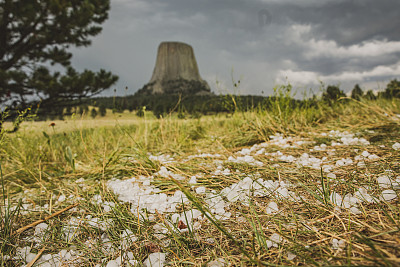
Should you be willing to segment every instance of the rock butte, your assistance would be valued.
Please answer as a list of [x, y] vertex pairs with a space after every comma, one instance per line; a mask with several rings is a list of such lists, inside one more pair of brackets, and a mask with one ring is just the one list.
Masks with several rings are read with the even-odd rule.
[[198, 95], [205, 94], [211, 94], [210, 89], [206, 81], [201, 78], [198, 68], [193, 49], [190, 45], [179, 42], [163, 42], [159, 45], [155, 67], [151, 79], [143, 88], [138, 91], [138, 94], [152, 95], [157, 94], [176, 94], [180, 93], [185, 94], [194, 94]]

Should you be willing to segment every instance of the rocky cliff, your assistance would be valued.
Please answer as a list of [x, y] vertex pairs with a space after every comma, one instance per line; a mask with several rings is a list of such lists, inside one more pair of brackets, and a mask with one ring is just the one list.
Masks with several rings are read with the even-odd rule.
[[155, 68], [151, 79], [143, 88], [139, 90], [137, 94], [143, 94], [147, 95], [156, 94], [175, 94], [179, 93], [186, 94], [211, 94], [210, 89], [206, 81], [201, 78], [199, 72], [193, 49], [190, 45], [179, 42], [163, 42], [159, 45]]

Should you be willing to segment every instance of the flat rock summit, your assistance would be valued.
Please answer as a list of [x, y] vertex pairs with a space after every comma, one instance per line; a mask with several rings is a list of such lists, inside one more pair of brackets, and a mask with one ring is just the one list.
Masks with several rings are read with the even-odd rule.
[[175, 94], [198, 95], [211, 94], [210, 88], [206, 81], [201, 78], [198, 68], [193, 49], [190, 45], [180, 42], [163, 42], [159, 45], [155, 68], [150, 81], [142, 88], [136, 94], [145, 95]]

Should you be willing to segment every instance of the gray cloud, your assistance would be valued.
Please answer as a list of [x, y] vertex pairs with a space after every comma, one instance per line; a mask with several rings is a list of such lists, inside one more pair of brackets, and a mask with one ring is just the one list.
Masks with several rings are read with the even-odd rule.
[[[200, 1], [188, 0], [112, 0], [110, 19], [105, 23], [103, 33], [95, 38], [91, 47], [74, 51], [73, 64], [80, 69], [86, 68], [95, 69], [104, 68], [112, 71], [121, 77], [117, 86], [119, 94], [123, 94], [125, 86], [130, 87], [129, 94], [134, 92], [148, 82], [153, 70], [158, 44], [164, 40], [187, 42], [193, 46], [201, 74], [215, 91], [232, 92], [231, 76], [233, 71], [234, 78], [242, 80], [240, 94], [259, 94], [263, 91], [270, 95], [274, 84], [284, 81], [285, 74], [297, 86], [314, 86], [319, 83], [317, 77], [327, 78], [332, 83], [334, 78], [345, 87], [350, 89], [356, 82], [370, 85], [372, 81], [386, 80], [400, 76], [396, 68], [400, 63], [400, 33], [397, 29], [400, 23], [398, 13], [400, 2], [396, 0], [331, 0], [327, 1], [313, 0], [300, 0], [296, 1], [282, 0], [247, 1], [241, 0], [204, 0]], [[265, 11], [270, 15], [271, 23], [267, 25], [259, 25], [259, 12]], [[379, 67], [389, 66], [388, 76], [381, 72]], [[111, 90], [104, 94], [113, 94]], [[220, 86], [215, 86], [218, 79]]]

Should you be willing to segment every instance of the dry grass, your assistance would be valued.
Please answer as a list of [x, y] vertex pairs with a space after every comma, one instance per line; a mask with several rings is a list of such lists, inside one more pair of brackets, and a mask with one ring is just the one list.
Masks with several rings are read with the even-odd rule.
[[[381, 102], [351, 103], [338, 107], [325, 106], [286, 114], [260, 111], [237, 113], [229, 117], [222, 115], [182, 120], [172, 117], [158, 120], [149, 115], [142, 119], [128, 113], [118, 117], [92, 120], [77, 118], [65, 121], [55, 121], [55, 127], [48, 126], [50, 122], [29, 122], [16, 134], [4, 137], [2, 141], [1, 160], [6, 201], [2, 205], [2, 241], [1, 250], [2, 266], [22, 265], [24, 261], [7, 259], [6, 255], [14, 256], [18, 247], [30, 246], [34, 255], [44, 248], [43, 255], [56, 254], [64, 249], [80, 252], [68, 265], [92, 266], [103, 264], [121, 255], [126, 257], [129, 251], [140, 264], [151, 253], [158, 251], [165, 252], [170, 266], [200, 266], [220, 258], [232, 266], [297, 265], [347, 265], [400, 266], [400, 217], [399, 198], [388, 202], [363, 203], [359, 208], [361, 213], [356, 215], [345, 209], [338, 210], [325, 193], [336, 192], [343, 196], [369, 185], [371, 196], [378, 198], [382, 190], [376, 182], [378, 176], [390, 170], [393, 177], [400, 176], [400, 154], [390, 147], [395, 142], [400, 142], [399, 101], [381, 101]], [[172, 229], [178, 225], [168, 223], [171, 215], [158, 213], [150, 218], [140, 218], [127, 203], [121, 203], [107, 187], [108, 180], [113, 177], [121, 179], [142, 175], [150, 176], [159, 171], [161, 166], [186, 178], [182, 181], [156, 176], [152, 183], [170, 196], [179, 188], [190, 198], [191, 204], [178, 206], [178, 212], [195, 208], [204, 212], [198, 230], [180, 233]], [[358, 155], [364, 150], [377, 155], [379, 159], [367, 161], [365, 167], [360, 168], [357, 163], [335, 168], [336, 179], [328, 178], [318, 170], [282, 161], [268, 154], [253, 155], [264, 164], [260, 166], [229, 162], [228, 158], [243, 148], [269, 140], [271, 134], [280, 133], [294, 138], [292, 142], [300, 140], [309, 141], [295, 148], [284, 148], [274, 145], [265, 147], [265, 153], [281, 152], [298, 158], [305, 152], [318, 158], [326, 157], [326, 151], [309, 151], [316, 145], [337, 140], [321, 133], [336, 130], [353, 132], [370, 141], [368, 146], [337, 146], [334, 155], [330, 155], [327, 164], [334, 164], [337, 160]], [[254, 180], [261, 178], [290, 183], [289, 189], [301, 198], [297, 201], [277, 196], [252, 196], [246, 201], [231, 202], [229, 209], [233, 216], [225, 221], [208, 214], [207, 195], [196, 193], [188, 182], [192, 175], [199, 175], [195, 187], [205, 186], [208, 190], [220, 190], [249, 177]], [[74, 203], [78, 206], [46, 221], [49, 226], [40, 240], [32, 240], [34, 228], [16, 235], [17, 229], [51, 214]], [[149, 159], [148, 152], [174, 155], [174, 161], [167, 164]], [[78, 222], [74, 239], [66, 240], [62, 228], [71, 224], [71, 217]], [[128, 228], [138, 239], [119, 249], [122, 240], [121, 233]], [[20, 214], [5, 215], [20, 197], [24, 206]], [[276, 246], [269, 246], [268, 242], [272, 234], [278, 234], [285, 240]], [[272, 200], [279, 204], [279, 213], [269, 214], [265, 209]], [[199, 153], [219, 153], [221, 158], [188, 158]], [[161, 235], [154, 230], [154, 224], [162, 223], [170, 230]], [[228, 175], [214, 175], [216, 168], [220, 165], [232, 172]], [[90, 218], [101, 218], [106, 225], [93, 225]], [[333, 239], [342, 240], [343, 245], [337, 248], [332, 245]], [[104, 209], [104, 201], [116, 203], [108, 209]], [[104, 235], [108, 235], [109, 245], [104, 244]], [[99, 195], [102, 202], [94, 201], [94, 195]], [[67, 196], [66, 201], [56, 201], [61, 196]]]

